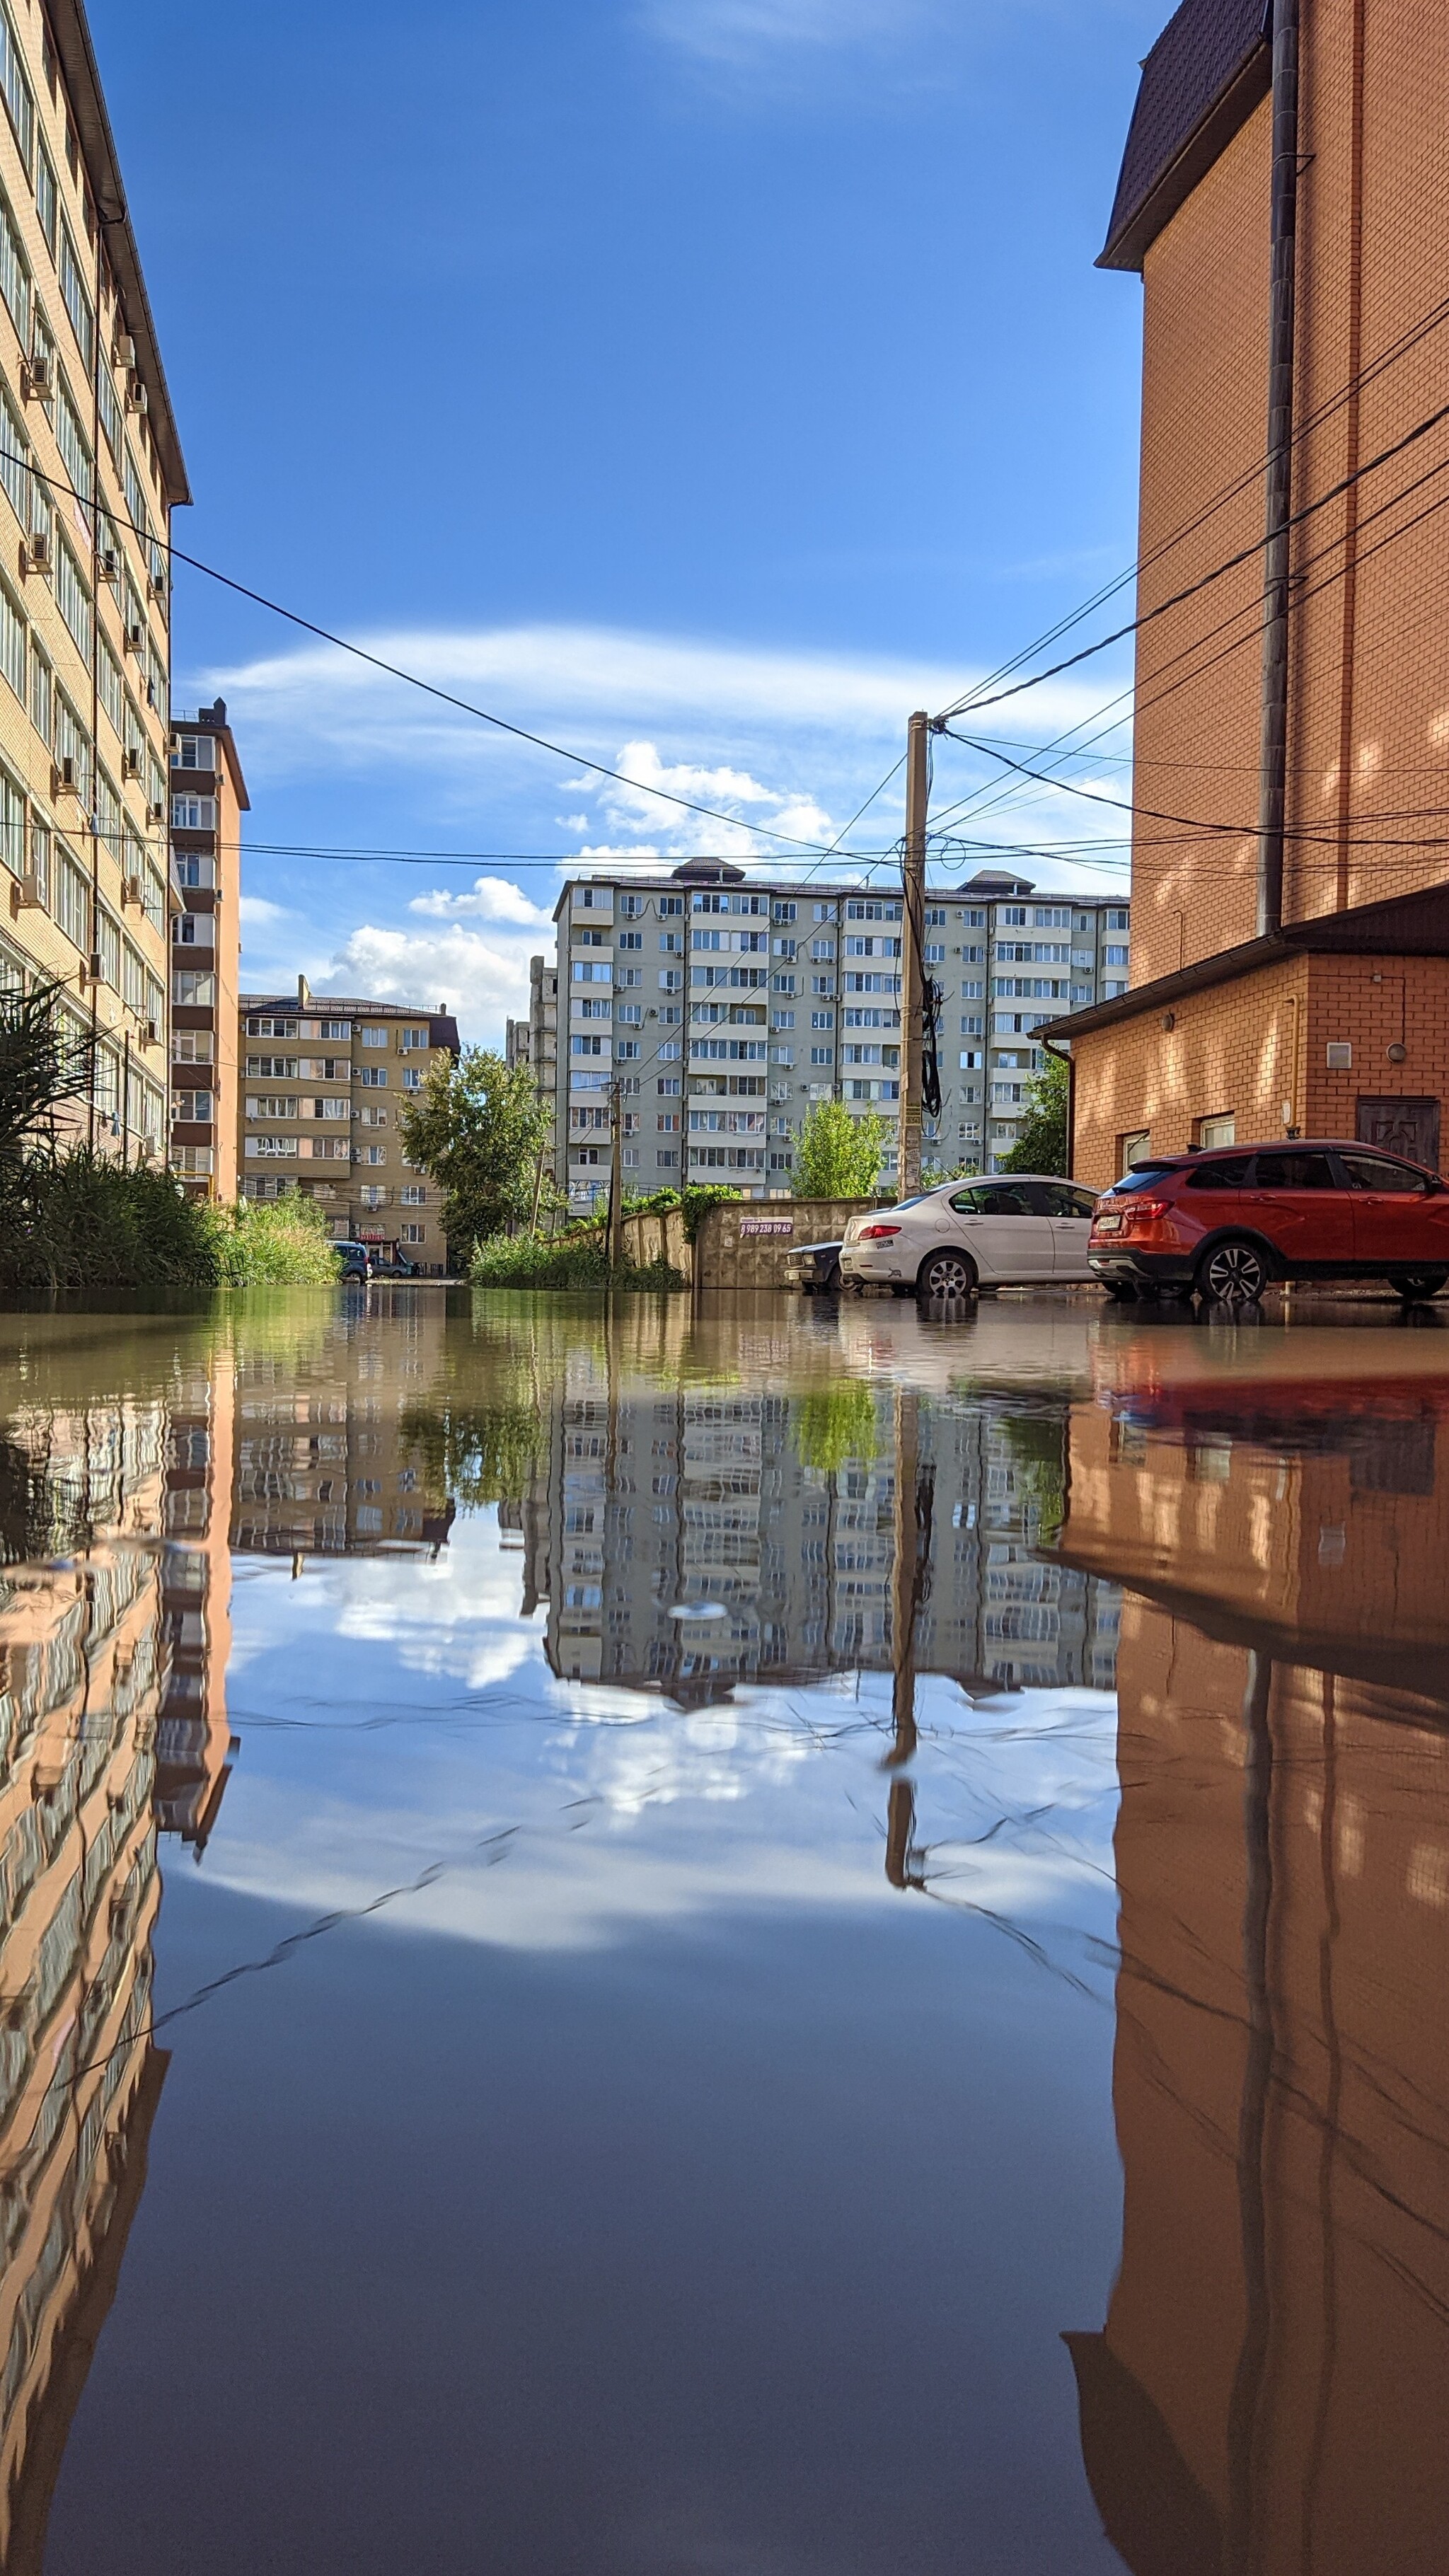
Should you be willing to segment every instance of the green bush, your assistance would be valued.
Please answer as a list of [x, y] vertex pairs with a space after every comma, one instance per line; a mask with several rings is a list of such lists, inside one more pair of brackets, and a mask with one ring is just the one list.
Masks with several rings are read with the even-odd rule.
[[235, 1209], [206, 1209], [216, 1231], [218, 1275], [227, 1286], [331, 1284], [339, 1275], [339, 1255], [321, 1214], [308, 1199], [292, 1195], [280, 1201], [261, 1203], [239, 1202]]
[[173, 1176], [153, 1165], [125, 1166], [81, 1145], [62, 1153], [37, 1155], [5, 1169], [0, 1185], [0, 1290], [216, 1286], [222, 1277], [216, 1214], [207, 1205], [185, 1198]]
[[611, 1274], [605, 1234], [597, 1226], [573, 1229], [559, 1236], [496, 1236], [476, 1245], [469, 1266], [470, 1283], [477, 1287], [550, 1289], [614, 1288], [635, 1291], [675, 1292], [687, 1285], [680, 1273], [664, 1260], [640, 1267], [626, 1265]]

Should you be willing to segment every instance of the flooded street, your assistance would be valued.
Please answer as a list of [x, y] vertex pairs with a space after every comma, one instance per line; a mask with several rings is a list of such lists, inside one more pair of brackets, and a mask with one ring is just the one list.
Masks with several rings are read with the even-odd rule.
[[547, 1300], [382, 1288], [234, 1299], [197, 1314], [0, 1316], [0, 2354], [0, 2571], [12, 2576], [1043, 2576], [1407, 2576], [1446, 2563], [1449, 2371], [1449, 1332], [1369, 1303], [1229, 1325], [1057, 1296], [987, 1300], [952, 1324], [891, 1304], [741, 1302], [692, 1321], [685, 1300]]

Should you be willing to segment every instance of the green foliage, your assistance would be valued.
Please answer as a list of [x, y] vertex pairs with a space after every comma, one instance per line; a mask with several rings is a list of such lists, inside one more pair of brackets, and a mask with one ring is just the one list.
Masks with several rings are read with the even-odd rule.
[[398, 1117], [403, 1153], [438, 1184], [444, 1193], [443, 1229], [456, 1254], [531, 1218], [539, 1159], [548, 1149], [550, 1116], [526, 1066], [509, 1067], [498, 1053], [470, 1046], [456, 1062], [442, 1057], [431, 1065], [420, 1094], [403, 1102]]
[[221, 1279], [216, 1215], [206, 1204], [186, 1199], [172, 1175], [152, 1165], [127, 1167], [80, 1145], [64, 1153], [34, 1157], [6, 1167], [0, 1179], [0, 1291], [166, 1286], [210, 1287]]
[[791, 1423], [798, 1455], [803, 1466], [827, 1473], [837, 1472], [849, 1459], [867, 1464], [879, 1451], [879, 1432], [875, 1398], [870, 1387], [857, 1380], [811, 1390], [791, 1403]]
[[90, 1088], [94, 1050], [89, 1034], [80, 1032], [60, 1007], [61, 984], [36, 985], [27, 993], [0, 993], [0, 1166], [13, 1167], [23, 1159], [27, 1141], [54, 1125], [52, 1113], [60, 1104], [85, 1098]]
[[687, 1285], [680, 1273], [662, 1259], [641, 1267], [626, 1265], [611, 1273], [603, 1228], [593, 1225], [550, 1238], [531, 1234], [495, 1236], [476, 1244], [469, 1265], [469, 1282], [476, 1287], [547, 1289], [607, 1288], [672, 1293]]
[[1028, 1084], [1026, 1110], [1014, 1146], [1001, 1162], [1002, 1170], [1041, 1174], [1066, 1174], [1068, 1158], [1068, 1067], [1058, 1056], [1047, 1053], [1041, 1070]]
[[1021, 1413], [1005, 1416], [1002, 1425], [1005, 1443], [1012, 1456], [1032, 1536], [1035, 1542], [1050, 1547], [1058, 1541], [1065, 1516], [1067, 1483], [1066, 1422], [1064, 1414]]
[[326, 1285], [338, 1278], [340, 1260], [322, 1215], [309, 1199], [290, 1194], [283, 1200], [261, 1203], [239, 1202], [235, 1210], [207, 1209], [216, 1231], [218, 1275], [226, 1286]]
[[794, 1167], [794, 1193], [797, 1198], [835, 1200], [873, 1197], [876, 1193], [887, 1128], [879, 1113], [873, 1110], [856, 1119], [841, 1100], [828, 1100], [812, 1105], [797, 1133]]
[[720, 1204], [739, 1200], [743, 1194], [731, 1185], [688, 1185], [682, 1195], [686, 1239], [692, 1245], [696, 1242], [700, 1225], [711, 1208]]

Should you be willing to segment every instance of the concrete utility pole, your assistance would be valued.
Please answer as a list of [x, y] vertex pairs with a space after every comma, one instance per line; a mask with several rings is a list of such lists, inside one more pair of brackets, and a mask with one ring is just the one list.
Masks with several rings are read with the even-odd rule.
[[924, 933], [929, 717], [923, 710], [910, 716], [908, 737], [906, 827], [903, 866], [903, 910], [901, 956], [901, 1068], [898, 1155], [898, 1191], [901, 1198], [917, 1193], [921, 1187], [922, 1081], [924, 1021]]
[[623, 1250], [622, 1171], [622, 1084], [616, 1076], [610, 1084], [611, 1162], [609, 1217], [607, 1245], [611, 1271], [621, 1267]]

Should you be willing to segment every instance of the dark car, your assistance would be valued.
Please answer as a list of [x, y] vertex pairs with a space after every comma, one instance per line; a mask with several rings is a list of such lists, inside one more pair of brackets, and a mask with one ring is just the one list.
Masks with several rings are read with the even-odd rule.
[[840, 1257], [842, 1248], [841, 1240], [793, 1247], [784, 1256], [782, 1269], [785, 1286], [804, 1294], [839, 1291], [842, 1281]]
[[1199, 1295], [1211, 1302], [1255, 1302], [1273, 1281], [1386, 1280], [1406, 1301], [1435, 1297], [1449, 1280], [1449, 1190], [1437, 1174], [1376, 1148], [1338, 1140], [1292, 1141], [1151, 1159], [1129, 1172], [1098, 1201], [1089, 1242], [1090, 1269], [1116, 1295], [1158, 1291]]
[[367, 1281], [372, 1277], [374, 1268], [373, 1256], [370, 1247], [359, 1242], [345, 1239], [336, 1242], [334, 1247], [340, 1258], [340, 1276], [342, 1280]]

